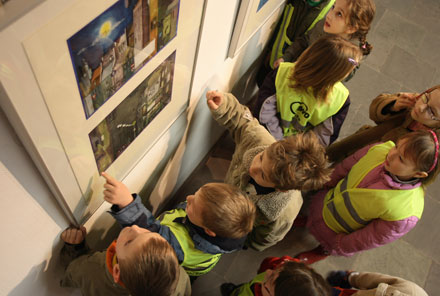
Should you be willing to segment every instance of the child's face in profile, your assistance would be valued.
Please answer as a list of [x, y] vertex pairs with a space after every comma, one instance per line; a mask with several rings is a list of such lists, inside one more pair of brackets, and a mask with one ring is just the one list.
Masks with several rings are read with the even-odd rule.
[[194, 224], [200, 227], [204, 228], [201, 216], [201, 214], [199, 214], [203, 212], [203, 203], [201, 191], [200, 188], [194, 195], [190, 195], [186, 197], [187, 202], [186, 211], [188, 219]]
[[334, 4], [326, 16], [324, 26], [324, 31], [327, 33], [342, 36], [340, 37], [349, 38], [347, 36], [357, 31], [351, 27], [347, 24], [347, 20], [349, 13], [348, 9], [347, 0], [336, 0]]
[[261, 287], [262, 295], [265, 296], [274, 296], [275, 294], [275, 282], [282, 268], [282, 265], [280, 265], [275, 269], [267, 269], [265, 275], [264, 280]]
[[404, 139], [397, 142], [396, 146], [391, 149], [388, 154], [385, 161], [385, 170], [397, 176], [401, 180], [409, 180], [422, 177], [414, 162], [411, 158], [404, 154], [405, 150], [406, 142], [409, 140]]
[[123, 259], [128, 258], [131, 254], [136, 253], [140, 250], [141, 246], [143, 246], [147, 241], [153, 237], [157, 237], [161, 239], [165, 239], [157, 233], [149, 231], [148, 229], [142, 228], [134, 225], [132, 226], [123, 228], [119, 235], [117, 239], [116, 246], [116, 252], [118, 259]]
[[440, 89], [436, 89], [432, 91], [433, 92], [422, 94], [416, 102], [411, 112], [411, 117], [415, 120], [429, 127], [440, 127]]
[[255, 181], [259, 185], [264, 187], [275, 188], [275, 184], [271, 181], [270, 176], [272, 176], [272, 160], [267, 156], [266, 149], [255, 156], [253, 160], [249, 169], [249, 174]]

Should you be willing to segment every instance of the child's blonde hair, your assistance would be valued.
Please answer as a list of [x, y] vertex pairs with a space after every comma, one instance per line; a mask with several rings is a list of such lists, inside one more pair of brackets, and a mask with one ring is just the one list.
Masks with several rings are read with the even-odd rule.
[[433, 131], [438, 139], [434, 140], [434, 135], [430, 131], [422, 130], [411, 132], [399, 138], [398, 142], [405, 141], [404, 152], [404, 156], [410, 158], [414, 163], [417, 169], [424, 172], [428, 172], [428, 177], [421, 179], [423, 185], [427, 185], [433, 182], [437, 176], [440, 171], [438, 161], [438, 150], [436, 159], [436, 151], [437, 150], [435, 141], [438, 141], [440, 138], [440, 134], [438, 129]]
[[355, 33], [351, 34], [350, 39], [358, 38], [359, 42], [359, 46], [363, 54], [363, 55], [367, 55], [372, 51], [373, 46], [367, 42], [366, 37], [368, 33], [375, 14], [376, 8], [375, 4], [373, 0], [348, 0], [347, 3], [348, 16], [347, 17], [347, 25], [357, 29]]
[[240, 238], [245, 236], [252, 230], [256, 213], [256, 209], [254, 203], [237, 188], [231, 185], [220, 183], [208, 183], [200, 188], [200, 195], [203, 206], [203, 210], [201, 213], [202, 222], [205, 227], [212, 231], [218, 236], [228, 238]]
[[275, 184], [275, 188], [281, 190], [287, 190], [294, 189], [306, 191], [319, 189], [329, 180], [332, 170], [329, 166], [325, 152], [325, 148], [321, 145], [318, 139], [314, 133], [312, 131], [305, 133], [301, 133], [287, 137], [270, 145], [266, 150], [266, 154], [272, 163], [271, 174], [268, 178]]
[[123, 283], [133, 296], [150, 295], [167, 296], [173, 294], [177, 285], [180, 270], [178, 261], [174, 250], [170, 244], [164, 239], [160, 237], [151, 237], [141, 246], [139, 251], [126, 258], [120, 258], [118, 261], [120, 268], [120, 276]]
[[338, 36], [324, 36], [316, 41], [302, 53], [295, 65], [294, 70], [290, 78], [292, 81], [292, 87], [298, 90], [308, 92], [312, 92], [315, 97], [318, 101], [326, 101], [327, 95], [331, 92], [333, 85], [345, 78], [358, 64], [362, 56], [362, 54], [359, 48], [343, 38]]

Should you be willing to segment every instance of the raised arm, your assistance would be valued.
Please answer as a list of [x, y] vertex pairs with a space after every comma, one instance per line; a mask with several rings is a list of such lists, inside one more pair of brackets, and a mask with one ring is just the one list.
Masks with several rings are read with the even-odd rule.
[[113, 205], [109, 213], [115, 218], [122, 227], [136, 225], [140, 227], [149, 229], [151, 231], [158, 232], [161, 227], [160, 223], [154, 217], [150, 211], [143, 205], [140, 197], [136, 194], [132, 195], [127, 187], [121, 182], [104, 172], [101, 175], [106, 179], [104, 194], [104, 199]]
[[397, 93], [395, 94], [381, 94], [374, 99], [370, 105], [369, 112], [370, 119], [374, 121], [377, 124], [388, 120], [395, 117], [405, 111], [409, 110], [413, 107], [415, 103], [416, 93]]
[[250, 145], [258, 143], [259, 145], [270, 144], [274, 141], [272, 136], [269, 133], [252, 115], [249, 109], [245, 106], [239, 103], [237, 99], [231, 93], [223, 93], [216, 91], [210, 91], [206, 94], [208, 107], [210, 108], [213, 118], [221, 125], [227, 128], [230, 132], [234, 139], [235, 143], [241, 143], [243, 137], [252, 133], [258, 133], [258, 137], [253, 138], [254, 143], [249, 143]]

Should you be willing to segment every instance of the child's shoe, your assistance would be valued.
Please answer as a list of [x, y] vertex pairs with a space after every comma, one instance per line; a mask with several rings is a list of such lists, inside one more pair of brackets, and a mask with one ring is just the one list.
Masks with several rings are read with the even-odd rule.
[[330, 255], [323, 249], [321, 245], [310, 251], [303, 252], [296, 256], [295, 257], [305, 264], [312, 264], [316, 262], [324, 259]]
[[351, 286], [349, 283], [348, 277], [350, 273], [347, 271], [339, 270], [337, 271], [331, 271], [327, 277], [327, 280], [331, 286], [336, 287], [347, 289], [351, 288]]
[[232, 283], [224, 283], [220, 286], [221, 294], [223, 296], [230, 296], [234, 290], [238, 288], [239, 286]]

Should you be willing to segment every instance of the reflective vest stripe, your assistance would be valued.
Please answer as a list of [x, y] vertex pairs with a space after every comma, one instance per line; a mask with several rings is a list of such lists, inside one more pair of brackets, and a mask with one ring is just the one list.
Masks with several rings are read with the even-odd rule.
[[[342, 192], [342, 196], [347, 210], [353, 220], [354, 220], [359, 224], [366, 225], [370, 222], [365, 220], [360, 217], [355, 209], [352, 204], [349, 192], [346, 191], [348, 182], [346, 176], [341, 184], [339, 192]], [[339, 214], [337, 211], [333, 201], [331, 201], [327, 205], [328, 208], [337, 222], [348, 232], [350, 233], [355, 230], [349, 226]], [[335, 192], [333, 192], [329, 200], [332, 200], [334, 197]]]
[[370, 222], [362, 219], [358, 214], [354, 208], [351, 202], [351, 198], [350, 197], [349, 192], [345, 191], [347, 190], [347, 178], [344, 178], [340, 188], [341, 192], [343, 192], [342, 194], [344, 201], [344, 203], [348, 211], [353, 219], [354, 220], [358, 223], [364, 225], [366, 225]]
[[[287, 4], [285, 10], [282, 22], [282, 25], [279, 31], [273, 48], [271, 54], [270, 62], [270, 66], [273, 70], [273, 65], [275, 61], [276, 60], [283, 55], [283, 51], [282, 50], [286, 41], [287, 37], [283, 37], [285, 36], [286, 28], [290, 21], [294, 8], [291, 4]], [[290, 39], [288, 43], [290, 46]]]
[[343, 219], [339, 214], [336, 209], [333, 201], [332, 201], [327, 204], [327, 207], [334, 218], [348, 233], [350, 233], [354, 231]]
[[[281, 25], [276, 37], [276, 39], [272, 47], [269, 64], [273, 70], [273, 65], [275, 61], [283, 56], [285, 44], [291, 46], [292, 42], [286, 33], [288, 25], [289, 25], [295, 8], [292, 4], [287, 4], [285, 8]], [[306, 31], [307, 32], [313, 28], [317, 22], [324, 18], [324, 17], [332, 6], [336, 0], [330, 0], [328, 4], [323, 8]]]

